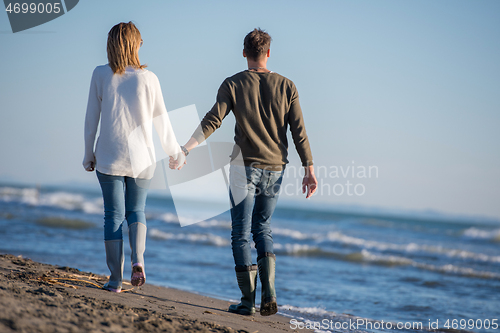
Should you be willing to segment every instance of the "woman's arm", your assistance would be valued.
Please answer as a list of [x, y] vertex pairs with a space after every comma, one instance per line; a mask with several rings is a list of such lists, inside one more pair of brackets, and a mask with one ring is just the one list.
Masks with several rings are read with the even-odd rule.
[[175, 158], [176, 161], [181, 165], [185, 164], [185, 157], [178, 143], [166, 109], [160, 84], [158, 78], [153, 73], [154, 87], [154, 98], [153, 123], [160, 139], [163, 150], [169, 155], [171, 159]]
[[95, 139], [100, 118], [101, 108], [101, 99], [98, 92], [97, 79], [97, 67], [93, 73], [90, 86], [89, 95], [86, 114], [84, 131], [85, 151], [83, 162], [84, 169], [90, 172], [95, 170], [95, 166], [96, 162], [94, 154], [94, 147]]

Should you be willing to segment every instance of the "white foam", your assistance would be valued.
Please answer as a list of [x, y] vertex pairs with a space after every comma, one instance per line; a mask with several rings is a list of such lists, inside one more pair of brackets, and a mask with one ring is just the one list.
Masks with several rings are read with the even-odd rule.
[[335, 312], [331, 312], [327, 311], [323, 308], [315, 307], [298, 307], [291, 305], [283, 305], [278, 307], [280, 311], [289, 312], [296, 312], [304, 314], [311, 314], [315, 316], [328, 317], [335, 316], [336, 314]]
[[486, 271], [480, 271], [465, 267], [461, 267], [450, 264], [445, 265], [441, 266], [437, 266], [428, 264], [418, 263], [413, 263], [412, 265], [419, 268], [442, 273], [450, 273], [460, 275], [480, 278], [493, 279], [500, 280], [500, 274], [495, 273]]
[[[344, 245], [356, 246], [362, 249], [371, 249], [381, 251], [395, 251], [409, 253], [415, 253], [420, 252], [444, 255], [448, 257], [453, 257], [478, 261], [500, 263], [500, 256], [492, 256], [481, 253], [477, 253], [459, 249], [451, 249], [440, 246], [411, 243], [405, 244], [399, 244], [376, 241], [359, 238], [346, 235], [338, 231], [328, 232], [326, 236], [319, 234], [311, 234], [305, 233], [291, 229], [277, 228], [273, 228], [273, 234], [289, 237], [298, 240], [313, 240], [318, 243], [329, 242], [340, 243]], [[471, 228], [467, 235], [475, 235], [479, 237], [489, 238], [500, 237], [500, 229], [488, 232]], [[300, 248], [296, 246], [291, 250], [289, 245], [285, 250], [290, 252], [291, 254], [311, 249]]]
[[174, 233], [166, 232], [159, 230], [155, 228], [149, 229], [149, 235], [150, 237], [162, 240], [176, 240], [207, 244], [217, 246], [227, 246], [231, 243], [226, 239], [217, 235], [209, 234], [183, 233]]
[[308, 255], [329, 256], [341, 259], [342, 260], [357, 262], [366, 262], [387, 265], [411, 265], [414, 263], [411, 259], [403, 257], [391, 255], [385, 255], [375, 254], [363, 249], [361, 252], [342, 253], [328, 250], [315, 246], [304, 244], [282, 244], [276, 243], [273, 248], [278, 252], [290, 255]]
[[158, 216], [156, 218], [164, 222], [169, 223], [174, 223], [178, 224], [179, 222], [177, 215], [172, 213], [166, 213]]
[[411, 265], [415, 262], [414, 261], [408, 258], [398, 256], [373, 254], [366, 250], [362, 250], [361, 252], [364, 261], [372, 262], [376, 263], [394, 265]]
[[278, 235], [284, 236], [299, 240], [312, 239], [321, 239], [320, 235], [304, 233], [296, 230], [283, 228], [273, 228], [272, 230], [273, 234]]
[[293, 255], [311, 253], [320, 251], [320, 248], [316, 246], [312, 246], [305, 244], [299, 244], [295, 243], [291, 244], [285, 244], [275, 243], [273, 246], [276, 251], [279, 251], [286, 254]]
[[45, 193], [40, 193], [40, 191], [35, 188], [24, 188], [0, 187], [0, 200], [4, 202], [12, 202], [34, 206], [40, 206], [55, 207], [67, 210], [80, 210], [86, 213], [92, 214], [103, 213], [103, 202], [102, 198], [88, 200], [84, 195], [61, 191]]
[[500, 240], [500, 228], [498, 229], [491, 229], [487, 230], [475, 228], [476, 227], [472, 227], [467, 229], [463, 232], [463, 236], [467, 238], [476, 239], [477, 239]]
[[475, 270], [471, 268], [466, 267], [462, 267], [450, 264], [442, 265], [440, 266], [417, 262], [408, 258], [399, 257], [395, 256], [387, 256], [374, 254], [364, 250], [362, 252], [364, 260], [375, 262], [386, 263], [384, 262], [390, 263], [406, 265], [410, 265], [417, 268], [441, 273], [448, 273], [466, 276], [482, 278], [495, 279], [500, 279], [500, 274], [492, 272]]
[[82, 204], [82, 208], [85, 213], [92, 214], [102, 214], [104, 211], [104, 206], [103, 199], [101, 198], [95, 198], [97, 199], [84, 201]]
[[38, 195], [39, 191], [34, 188], [22, 188], [4, 187], [0, 187], [0, 200], [4, 202], [17, 202], [29, 204], [36, 204], [38, 200]]
[[214, 227], [218, 228], [231, 229], [231, 222], [229, 221], [223, 220], [219, 220], [211, 219], [213, 220], [203, 221], [198, 223], [197, 226], [205, 228], [210, 228]]
[[276, 252], [291, 255], [330, 256], [342, 260], [353, 262], [363, 262], [381, 265], [394, 266], [412, 266], [416, 268], [446, 274], [453, 274], [473, 277], [493, 279], [500, 279], [500, 274], [492, 272], [475, 270], [471, 268], [458, 266], [450, 264], [439, 266], [418, 262], [409, 258], [401, 256], [377, 254], [364, 249], [359, 252], [343, 253], [331, 251], [314, 246], [303, 244], [282, 244], [276, 243], [274, 246]]
[[450, 257], [456, 257], [464, 259], [469, 259], [478, 261], [500, 263], [500, 256], [490, 256], [482, 253], [478, 253], [457, 249], [445, 248], [441, 246], [429, 245], [412, 243], [404, 244], [397, 244], [374, 241], [348, 236], [338, 232], [329, 232], [326, 237], [326, 240], [348, 245], [354, 245], [361, 248], [368, 249], [375, 249], [381, 251], [385, 251], [389, 250], [398, 251], [409, 253], [422, 252], [444, 255]]
[[[230, 229], [231, 227], [231, 222], [226, 220], [222, 220], [210, 219], [212, 220], [202, 221], [197, 223], [196, 226], [206, 228], [219, 228]], [[179, 220], [177, 215], [173, 213], [166, 213], [153, 217], [164, 222], [169, 223], [179, 224]], [[194, 218], [191, 220], [187, 220], [190, 221], [198, 221]], [[184, 217], [184, 220], [189, 219], [189, 218]]]
[[[290, 325], [296, 325], [300, 323], [305, 328], [313, 329], [314, 333], [354, 332], [348, 328], [345, 328], [350, 326], [342, 326], [342, 323], [353, 321], [357, 323], [357, 320], [363, 320], [363, 322], [378, 322], [374, 320], [342, 313], [340, 314], [332, 311], [328, 311], [323, 308], [317, 307], [299, 307], [291, 305], [278, 306], [279, 314], [297, 320], [295, 321], [290, 320]], [[356, 327], [355, 332], [360, 333], [368, 332], [360, 327]], [[296, 331], [302, 330], [298, 326]]]

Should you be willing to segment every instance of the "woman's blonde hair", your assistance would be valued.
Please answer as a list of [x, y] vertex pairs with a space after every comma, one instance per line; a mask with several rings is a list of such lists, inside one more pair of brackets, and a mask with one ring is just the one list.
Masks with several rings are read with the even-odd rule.
[[107, 48], [107, 54], [109, 65], [115, 74], [123, 74], [127, 66], [130, 66], [136, 69], [142, 69], [146, 67], [146, 65], [141, 65], [139, 60], [138, 51], [141, 45], [142, 41], [140, 32], [132, 22], [124, 23], [123, 22], [114, 26], [108, 33]]

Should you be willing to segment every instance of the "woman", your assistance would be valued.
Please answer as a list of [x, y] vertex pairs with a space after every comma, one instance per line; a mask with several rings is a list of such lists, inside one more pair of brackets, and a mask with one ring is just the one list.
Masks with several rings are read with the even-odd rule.
[[[104, 235], [107, 265], [111, 273], [109, 280], [103, 287], [109, 291], [120, 292], [122, 287], [124, 256], [123, 249], [122, 228], [123, 220], [127, 220], [131, 253], [132, 274], [131, 283], [135, 286], [142, 286], [145, 282], [144, 254], [147, 228], [144, 210], [149, 182], [153, 175], [156, 162], [152, 137], [153, 122], [159, 135], [163, 148], [168, 155], [175, 156], [182, 166], [185, 159], [173, 132], [164, 103], [159, 82], [155, 74], [145, 69], [145, 65], [140, 64], [138, 52], [143, 43], [140, 33], [133, 22], [116, 24], [108, 33], [107, 48], [108, 64], [96, 67], [92, 77], [85, 122], [85, 154], [82, 166], [88, 171], [96, 171], [104, 199]], [[99, 136], [94, 152], [94, 146], [99, 120], [100, 124]]]

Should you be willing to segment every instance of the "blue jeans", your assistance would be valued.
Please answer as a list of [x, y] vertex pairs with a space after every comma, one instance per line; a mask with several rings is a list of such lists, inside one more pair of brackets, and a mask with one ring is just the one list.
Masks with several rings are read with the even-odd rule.
[[147, 192], [150, 180], [133, 178], [124, 176], [116, 176], [104, 174], [96, 170], [96, 173], [101, 187], [104, 201], [104, 237], [105, 241], [122, 239], [122, 224], [126, 218], [128, 225], [138, 222], [140, 222], [146, 225], [146, 220], [144, 211], [146, 202]]
[[250, 233], [252, 233], [258, 257], [262, 256], [266, 253], [273, 253], [273, 242], [270, 224], [272, 215], [276, 206], [282, 181], [283, 171], [271, 171], [252, 167], [231, 165], [230, 170], [230, 189], [231, 207], [232, 230], [231, 235], [233, 256], [236, 266], [251, 266], [252, 262], [250, 244]]

